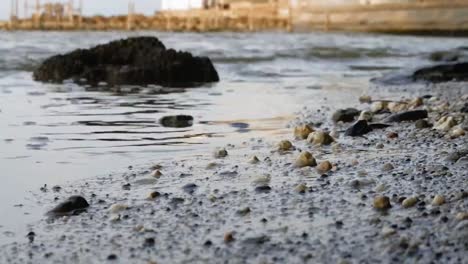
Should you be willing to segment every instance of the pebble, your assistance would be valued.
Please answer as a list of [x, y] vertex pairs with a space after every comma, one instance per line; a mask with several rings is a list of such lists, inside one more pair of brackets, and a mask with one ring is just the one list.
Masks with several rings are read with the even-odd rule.
[[260, 185], [262, 186], [258, 186], [255, 188], [255, 192], [260, 193], [268, 193], [270, 192], [272, 188], [268, 185]]
[[359, 116], [358, 120], [364, 120], [369, 122], [372, 121], [373, 115], [370, 111], [362, 111]]
[[313, 128], [308, 125], [302, 125], [304, 126], [299, 126], [294, 129], [294, 135], [296, 139], [307, 139], [308, 135], [315, 131]]
[[127, 209], [128, 207], [127, 205], [121, 204], [114, 204], [109, 208], [109, 212], [113, 214], [116, 214]]
[[345, 131], [345, 135], [348, 136], [354, 137], [361, 136], [368, 133], [372, 131], [372, 128], [371, 128], [366, 120], [359, 120], [351, 126]]
[[464, 220], [468, 220], [468, 212], [461, 212], [457, 214], [455, 218], [458, 220], [462, 221]]
[[329, 145], [334, 142], [334, 140], [328, 133], [321, 131], [317, 131], [310, 134], [307, 139], [307, 142], [311, 143], [315, 145]]
[[185, 185], [182, 188], [184, 191], [185, 192], [189, 194], [193, 194], [196, 190], [198, 187], [199, 186], [193, 183], [189, 183]]
[[324, 173], [329, 172], [332, 168], [333, 167], [331, 163], [328, 161], [324, 161], [320, 163], [316, 168], [319, 173]]
[[383, 210], [391, 208], [391, 206], [389, 197], [385, 196], [376, 196], [374, 199], [373, 203], [373, 207], [380, 210]]
[[228, 156], [228, 153], [226, 149], [222, 148], [220, 149], [216, 149], [214, 153], [214, 157], [217, 158], [223, 158]]
[[392, 113], [396, 113], [404, 111], [408, 109], [408, 104], [399, 102], [391, 102], [389, 103], [388, 104], [388, 108]]
[[432, 126], [427, 120], [423, 119], [416, 121], [415, 126], [417, 129], [421, 129], [428, 128], [432, 127]]
[[253, 156], [249, 161], [250, 164], [256, 164], [260, 162], [260, 161], [257, 156]]
[[298, 157], [295, 162], [295, 165], [300, 168], [305, 167], [313, 167], [317, 166], [316, 160], [310, 152], [304, 151]]
[[162, 194], [158, 193], [160, 192], [155, 191], [151, 192], [148, 196], [148, 199], [154, 199], [160, 196]]
[[157, 178], [161, 177], [162, 175], [161, 171], [156, 169], [157, 170], [152, 171], [151, 176]]
[[418, 198], [416, 197], [411, 197], [404, 199], [402, 202], [402, 206], [406, 208], [408, 208], [412, 207], [418, 202]]
[[381, 184], [379, 185], [375, 188], [376, 193], [377, 192], [384, 192], [387, 188], [388, 187], [384, 184]]
[[372, 101], [372, 100], [371, 96], [367, 95], [363, 95], [359, 97], [359, 102], [362, 103], [371, 103]]
[[377, 145], [376, 143], [376, 148], [379, 149], [383, 149], [384, 148], [384, 144], [382, 143], [378, 143]]
[[383, 227], [381, 231], [382, 236], [386, 237], [390, 236], [394, 234], [396, 234], [396, 230], [394, 228], [390, 227]]
[[271, 175], [267, 174], [259, 176], [258, 175], [255, 179], [254, 177], [253, 183], [256, 185], [268, 185], [270, 183], [271, 179]]
[[335, 123], [342, 122], [352, 122], [354, 121], [356, 116], [359, 116], [360, 113], [359, 110], [358, 110], [354, 108], [348, 108], [346, 109], [342, 109], [338, 110], [332, 115], [332, 119]]
[[464, 129], [460, 127], [457, 127], [453, 129], [450, 133], [450, 137], [452, 138], [456, 138], [460, 137], [465, 136], [466, 133]]
[[86, 199], [81, 196], [71, 196], [66, 200], [58, 205], [47, 213], [51, 214], [60, 215], [65, 214], [72, 213], [79, 210], [83, 210], [88, 207], [89, 207], [89, 203], [86, 200]]
[[424, 119], [428, 117], [428, 112], [425, 110], [411, 110], [413, 111], [408, 111], [400, 113], [394, 114], [384, 119], [384, 122], [395, 122], [412, 121], [416, 121], [422, 119]]
[[388, 109], [388, 103], [383, 101], [379, 101], [372, 103], [370, 107], [371, 112], [376, 113], [381, 111], [384, 110]]
[[227, 232], [224, 236], [224, 241], [225, 243], [229, 243], [234, 241], [234, 237], [232, 232]]
[[432, 205], [435, 206], [439, 206], [445, 203], [445, 199], [444, 196], [440, 195], [435, 195], [434, 200], [433, 198]]
[[387, 163], [383, 165], [382, 170], [385, 171], [390, 171], [394, 169], [394, 167], [391, 163]]
[[437, 122], [436, 123], [434, 127], [437, 130], [445, 131], [449, 131], [452, 127], [456, 126], [457, 124], [453, 117], [449, 116], [444, 116]]
[[416, 98], [415, 98], [411, 101], [409, 103], [409, 107], [412, 108], [416, 108], [423, 105], [424, 103], [423, 99], [424, 98], [418, 97]]
[[305, 184], [300, 184], [295, 187], [295, 191], [299, 193], [305, 193], [307, 190], [307, 185]]
[[287, 140], [283, 140], [278, 143], [278, 150], [281, 151], [287, 151], [292, 150], [293, 146], [291, 142]]
[[387, 134], [387, 138], [390, 139], [395, 139], [399, 137], [398, 133], [394, 132], [390, 132]]

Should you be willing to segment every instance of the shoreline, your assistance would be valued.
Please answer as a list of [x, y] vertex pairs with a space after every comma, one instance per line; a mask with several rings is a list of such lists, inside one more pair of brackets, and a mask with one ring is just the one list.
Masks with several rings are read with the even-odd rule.
[[[291, 134], [280, 139], [292, 141], [294, 148], [283, 152], [277, 149], [278, 139], [257, 139], [220, 146], [226, 148], [228, 156], [216, 159], [212, 153], [130, 169], [122, 174], [79, 182], [66, 186], [58, 193], [41, 193], [38, 197], [44, 204], [52, 206], [72, 195], [82, 194], [91, 205], [87, 211], [79, 215], [43, 220], [33, 225], [34, 235], [17, 242], [1, 247], [4, 253], [0, 258], [0, 262], [22, 263], [46, 261], [53, 263], [67, 262], [92, 263], [114, 260], [118, 262], [151, 263], [172, 261], [180, 263], [199, 263], [217, 259], [228, 259], [232, 262], [347, 263], [366, 261], [377, 263], [400, 262], [408, 259], [421, 262], [440, 261], [446, 263], [461, 263], [468, 233], [467, 218], [458, 219], [460, 213], [468, 213], [466, 170], [466, 156], [453, 161], [447, 160], [456, 151], [464, 151], [467, 146], [466, 135], [454, 139], [446, 138], [447, 133], [431, 129], [416, 129], [413, 122], [397, 123], [388, 128], [373, 131], [364, 137], [344, 137], [343, 132], [352, 124], [334, 124], [330, 118], [337, 109], [327, 104], [327, 100], [320, 100], [297, 115], [297, 119], [290, 123]], [[429, 123], [436, 123], [444, 113], [455, 114], [458, 106], [468, 95], [467, 83], [444, 83], [431, 85], [383, 86], [374, 84], [368, 93], [379, 100], [393, 100], [412, 99], [430, 94], [417, 109], [429, 109]], [[294, 139], [292, 128], [310, 122], [314, 128], [334, 132], [337, 145], [315, 146], [303, 140]], [[319, 173], [315, 167], [296, 168], [294, 164], [300, 152], [305, 150], [310, 151], [318, 162], [330, 161], [333, 166], [331, 171]], [[390, 197], [391, 208], [384, 210], [373, 209], [373, 199], [380, 194]], [[371, 106], [359, 103], [358, 98], [352, 98], [349, 106], [363, 111]], [[401, 203], [403, 198], [417, 197], [417, 203], [406, 209]], [[446, 203], [436, 206], [431, 205], [434, 195], [443, 195]], [[151, 177], [153, 169], [159, 170], [163, 175]], [[467, 126], [466, 112], [465, 118], [460, 125]], [[390, 133], [397, 133], [397, 137], [388, 138]], [[251, 160], [255, 155], [260, 161]]]

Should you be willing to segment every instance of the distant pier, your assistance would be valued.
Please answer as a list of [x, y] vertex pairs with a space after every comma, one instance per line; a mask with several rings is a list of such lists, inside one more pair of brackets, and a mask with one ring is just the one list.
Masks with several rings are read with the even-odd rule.
[[228, 31], [245, 32], [268, 31], [351, 31], [405, 33], [423, 33], [460, 34], [467, 35], [468, 29], [468, 0], [460, 0], [444, 1], [438, 0], [410, 1], [406, 3], [390, 3], [364, 4], [316, 5], [316, 1], [304, 0], [297, 0], [294, 5], [289, 1], [280, 0], [266, 3], [253, 3], [235, 8], [225, 8], [193, 9], [182, 11], [168, 11], [158, 12], [151, 16], [146, 16], [135, 13], [135, 6], [130, 2], [129, 11], [126, 15], [108, 17], [100, 16], [87, 17], [81, 15], [81, 5], [78, 9], [71, 6], [43, 6], [41, 12], [36, 12], [31, 17], [21, 18], [14, 14], [8, 22], [0, 22], [0, 28], [7, 30], [88, 30], [92, 31], [119, 30], [189, 31], [194, 32]]

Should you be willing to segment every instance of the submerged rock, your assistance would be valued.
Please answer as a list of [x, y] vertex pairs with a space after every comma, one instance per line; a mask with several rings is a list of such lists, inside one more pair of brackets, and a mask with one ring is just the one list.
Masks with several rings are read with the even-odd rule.
[[89, 205], [85, 198], [81, 196], [71, 196], [66, 200], [58, 205], [54, 208], [48, 212], [48, 214], [55, 215], [62, 215], [73, 214], [83, 210], [90, 206]]
[[110, 85], [143, 85], [154, 84], [169, 87], [190, 87], [202, 83], [219, 81], [219, 76], [210, 59], [205, 57], [195, 57], [191, 54], [186, 52], [178, 52], [172, 49], [167, 49], [156, 37], [135, 37], [114, 41], [88, 49], [79, 49], [66, 54], [53, 56], [44, 61], [41, 66], [34, 71], [33, 78], [38, 81], [58, 83], [71, 79], [75, 82], [83, 82], [94, 85], [104, 82]]
[[395, 122], [412, 121], [416, 121], [422, 119], [424, 119], [428, 117], [428, 112], [425, 110], [414, 110], [412, 111], [408, 111], [391, 115], [384, 120], [386, 122]]
[[413, 80], [420, 81], [438, 82], [459, 81], [468, 81], [468, 62], [461, 62], [463, 63], [445, 64], [427, 67], [416, 71], [412, 76]]
[[165, 127], [176, 128], [180, 128], [191, 127], [193, 124], [194, 119], [192, 116], [186, 115], [177, 115], [173, 116], [166, 116], [160, 119], [160, 124]]

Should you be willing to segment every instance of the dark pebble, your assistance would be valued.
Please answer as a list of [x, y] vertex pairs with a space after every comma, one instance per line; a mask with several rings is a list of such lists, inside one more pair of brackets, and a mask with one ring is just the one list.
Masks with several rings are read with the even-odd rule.
[[187, 184], [183, 186], [183, 190], [187, 193], [192, 194], [195, 192], [198, 187], [197, 185], [193, 183], [188, 183], [190, 184]]
[[271, 187], [267, 185], [263, 186], [257, 186], [255, 189], [256, 192], [259, 193], [269, 193], [271, 191]]
[[422, 119], [417, 121], [416, 120], [415, 127], [418, 129], [430, 128], [433, 126], [426, 120]]
[[359, 120], [350, 127], [345, 131], [345, 135], [348, 136], [355, 137], [364, 135], [372, 131], [372, 128], [369, 126], [367, 121], [365, 120]]
[[356, 116], [359, 116], [360, 112], [360, 111], [354, 108], [349, 108], [345, 109], [342, 109], [338, 110], [333, 114], [332, 119], [335, 122], [341, 122], [339, 121], [346, 122], [352, 122], [354, 121]]
[[74, 213], [79, 211], [83, 211], [85, 208], [89, 207], [89, 205], [85, 198], [84, 198], [80, 196], [71, 196], [65, 201], [56, 206], [55, 208], [50, 211], [49, 210], [49, 214], [61, 215], [65, 214]]
[[422, 119], [424, 119], [428, 117], [428, 112], [425, 110], [412, 110], [414, 111], [410, 111], [394, 114], [388, 117], [383, 121], [386, 122], [395, 122], [412, 121], [416, 121]]

